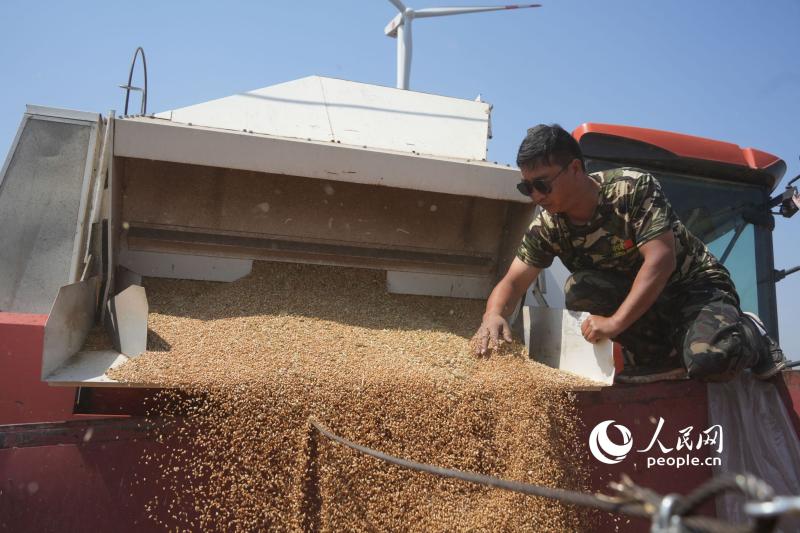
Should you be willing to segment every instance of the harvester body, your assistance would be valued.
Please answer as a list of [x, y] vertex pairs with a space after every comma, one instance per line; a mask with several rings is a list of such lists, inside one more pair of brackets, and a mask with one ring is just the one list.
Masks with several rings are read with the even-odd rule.
[[[230, 282], [248, 274], [254, 260], [287, 261], [384, 270], [389, 292], [483, 299], [504, 273], [536, 207], [517, 192], [518, 170], [486, 161], [491, 105], [320, 77], [311, 77], [151, 116], [115, 117], [29, 106], [0, 178], [0, 365], [7, 370], [0, 377], [0, 461], [11, 484], [2, 489], [19, 503], [2, 525], [17, 529], [63, 527], [138, 530], [146, 520], [147, 484], [133, 484], [138, 457], [152, 447], [139, 421], [154, 383], [119, 384], [105, 373], [142, 352], [147, 335], [147, 298], [143, 290], [136, 290], [143, 276]], [[743, 308], [760, 314], [773, 334], [778, 334], [768, 198], [786, 168], [780, 159], [752, 149], [665, 132], [586, 123], [573, 133], [586, 153], [588, 170], [630, 165], [656, 173], [682, 220], [726, 263], [740, 292]], [[588, 429], [612, 417], [634, 429], [658, 411], [672, 413], [667, 430], [709, 426], [708, 393], [702, 383], [684, 382], [576, 393], [581, 416]], [[632, 476], [660, 492], [685, 492], [712, 475], [711, 467], [695, 468], [679, 478], [639, 466]], [[531, 305], [563, 306], [563, 283], [569, 273], [557, 264], [543, 274], [525, 300]], [[800, 431], [800, 380], [787, 371], [779, 384], [794, 431]], [[112, 333], [114, 350], [83, 350], [88, 330], [101, 323]], [[625, 467], [601, 467], [592, 482], [598, 490]]]

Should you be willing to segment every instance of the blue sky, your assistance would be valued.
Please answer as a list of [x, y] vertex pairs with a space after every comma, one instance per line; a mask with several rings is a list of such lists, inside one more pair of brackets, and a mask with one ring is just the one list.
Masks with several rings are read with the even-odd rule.
[[[524, 129], [539, 122], [558, 122], [569, 130], [584, 122], [606, 122], [677, 131], [759, 148], [782, 157], [789, 166], [784, 182], [800, 172], [800, 2], [795, 0], [617, 1], [544, 0], [540, 9], [417, 20], [414, 27], [414, 57], [410, 87], [415, 90], [471, 99], [480, 94], [494, 105], [490, 160], [512, 163]], [[315, 74], [391, 86], [395, 84], [395, 41], [383, 36], [383, 27], [397, 12], [387, 0], [289, 1], [56, 2], [4, 0], [0, 6], [0, 77], [0, 156], [5, 157], [27, 103], [103, 112], [122, 111], [124, 94], [116, 86], [124, 82], [135, 46], [143, 46], [147, 54], [150, 89], [148, 111], [157, 112]], [[790, 357], [800, 359], [800, 330], [795, 323], [800, 311], [800, 273], [778, 283], [781, 341]], [[800, 215], [791, 220], [779, 219], [774, 233], [776, 268], [800, 265]], [[407, 3], [416, 8], [450, 5], [484, 5], [492, 2], [416, 0]]]

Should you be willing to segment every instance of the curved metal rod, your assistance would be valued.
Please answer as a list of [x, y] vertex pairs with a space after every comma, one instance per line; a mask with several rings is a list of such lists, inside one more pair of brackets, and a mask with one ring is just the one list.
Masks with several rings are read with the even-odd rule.
[[[147, 78], [147, 70], [145, 53], [142, 47], [140, 46], [135, 51], [129, 72], [128, 82], [126, 86], [120, 86], [126, 90], [126, 94], [124, 111], [124, 115], [128, 115], [128, 109], [130, 93], [131, 90], [138, 90], [142, 91], [142, 97], [141, 101], [140, 114], [145, 115], [147, 107], [147, 89], [148, 85]], [[141, 54], [144, 77], [144, 87], [143, 89], [131, 86], [133, 73], [137, 58], [140, 52]]]

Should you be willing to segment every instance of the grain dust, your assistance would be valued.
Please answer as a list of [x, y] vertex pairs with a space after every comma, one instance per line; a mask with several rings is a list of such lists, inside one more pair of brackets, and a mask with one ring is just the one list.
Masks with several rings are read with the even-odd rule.
[[112, 372], [116, 380], [172, 387], [161, 392], [151, 407], [163, 453], [143, 458], [162, 472], [150, 507], [154, 519], [173, 530], [476, 531], [572, 531], [586, 529], [586, 514], [552, 501], [399, 469], [325, 440], [308, 427], [310, 415], [343, 437], [407, 459], [559, 488], [583, 489], [588, 481], [579, 461], [578, 428], [570, 388], [587, 384], [578, 378], [530, 361], [519, 344], [502, 345], [502, 354], [477, 359], [470, 351], [470, 338], [479, 324], [484, 307], [481, 301], [387, 294], [384, 273], [379, 271], [264, 262], [255, 264], [253, 274], [232, 284], [146, 278], [144, 282], [150, 304], [148, 352]]

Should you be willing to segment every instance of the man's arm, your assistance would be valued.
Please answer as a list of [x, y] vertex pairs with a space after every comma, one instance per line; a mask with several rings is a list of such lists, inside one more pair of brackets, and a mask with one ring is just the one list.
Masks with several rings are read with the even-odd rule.
[[627, 329], [651, 307], [663, 290], [676, 267], [674, 232], [670, 229], [640, 246], [639, 250], [644, 259], [643, 263], [633, 282], [630, 292], [614, 314], [610, 317], [602, 317], [593, 315], [583, 322], [581, 327], [584, 338], [588, 341], [593, 343], [607, 338], [614, 338]]
[[542, 270], [527, 264], [518, 258], [514, 259], [506, 274], [493, 290], [488, 300], [482, 323], [477, 333], [479, 341], [475, 347], [476, 354], [485, 354], [491, 340], [494, 345], [503, 340], [508, 342], [512, 341], [510, 328], [506, 318], [512, 314], [517, 303]]

